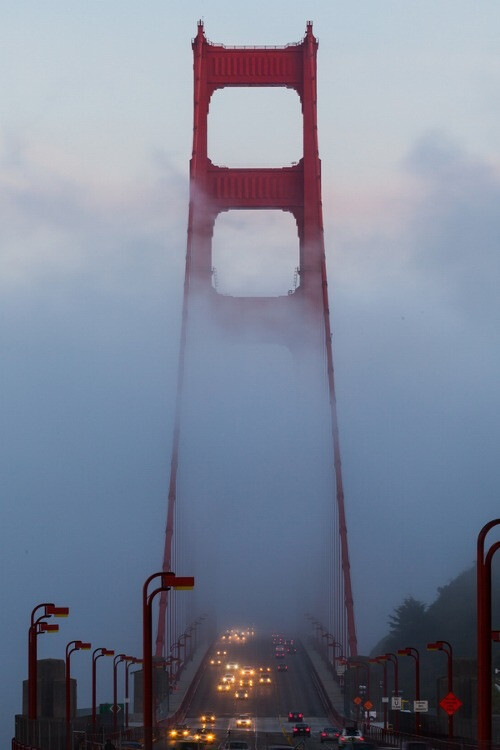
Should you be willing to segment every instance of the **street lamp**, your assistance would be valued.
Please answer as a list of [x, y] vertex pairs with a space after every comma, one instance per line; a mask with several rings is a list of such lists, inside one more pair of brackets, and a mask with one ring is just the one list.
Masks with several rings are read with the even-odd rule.
[[[58, 631], [58, 625], [49, 626], [42, 621], [52, 616], [57, 617], [67, 617], [69, 613], [69, 607], [57, 607], [52, 603], [43, 603], [38, 605], [32, 610], [28, 638], [28, 718], [36, 720], [37, 716], [37, 635], [41, 633]], [[43, 609], [43, 613], [37, 615], [39, 609]]]
[[71, 721], [71, 688], [70, 665], [70, 657], [73, 652], [79, 650], [91, 650], [91, 644], [80, 640], [75, 640], [70, 642], [66, 646], [66, 657], [65, 661], [66, 669], [65, 677], [66, 699], [66, 750], [71, 750], [71, 735], [70, 731]]
[[[394, 669], [394, 693], [395, 697], [399, 697], [399, 689], [398, 666], [398, 659], [396, 654], [389, 652], [382, 656], [377, 658], [382, 659], [389, 661], [393, 663]], [[395, 709], [394, 727], [397, 732], [399, 725], [399, 710]]]
[[492, 633], [491, 610], [491, 567], [493, 555], [500, 549], [500, 541], [491, 546], [485, 556], [485, 542], [488, 532], [495, 526], [500, 525], [500, 519], [494, 519], [485, 525], [479, 533], [477, 541], [477, 735], [479, 750], [484, 750], [491, 744], [492, 736], [491, 722], [492, 718], [492, 700], [491, 649]]
[[132, 660], [135, 657], [128, 656], [122, 653], [115, 656], [113, 660], [113, 731], [116, 736], [117, 729], [117, 716], [118, 712], [117, 691], [117, 667], [120, 662]]
[[[446, 641], [441, 640], [427, 644], [427, 650], [433, 650], [431, 651], [439, 650], [447, 654], [448, 678], [448, 693], [453, 693], [453, 650], [451, 644]], [[453, 737], [453, 714], [448, 714], [448, 735], [451, 740]]]
[[[364, 686], [365, 690], [365, 694], [363, 703], [369, 700], [370, 694], [370, 668], [369, 663], [357, 660], [349, 660], [347, 666], [350, 667], [354, 667], [356, 670], [356, 686], [359, 692], [361, 690], [360, 681], [359, 682], [358, 672], [360, 668], [364, 668], [366, 671], [366, 685]], [[358, 713], [359, 718], [360, 704], [357, 705]], [[356, 697], [358, 698], [361, 696], [357, 695]]]
[[125, 728], [128, 729], [129, 717], [129, 667], [133, 664], [142, 664], [144, 660], [134, 657], [130, 657], [126, 660], [125, 669]]
[[387, 723], [388, 725], [387, 716], [388, 699], [387, 690], [387, 661], [384, 656], [379, 656], [369, 660], [371, 664], [372, 663], [377, 663], [383, 665], [383, 694], [382, 698], [384, 719], [384, 731], [387, 731]]
[[[180, 577], [171, 572], [159, 572], [151, 575], [147, 578], [143, 586], [142, 602], [143, 610], [143, 713], [144, 735], [144, 750], [152, 750], [153, 707], [152, 688], [152, 676], [153, 672], [152, 657], [152, 603], [155, 596], [163, 591], [168, 591], [172, 589], [192, 589], [194, 585], [194, 577]], [[148, 592], [149, 585], [156, 578], [160, 579], [157, 586], [152, 592]]]
[[93, 651], [92, 660], [92, 721], [93, 731], [95, 734], [96, 716], [96, 665], [97, 659], [103, 656], [114, 656], [114, 650], [110, 650], [105, 648], [98, 648]]
[[[418, 648], [410, 647], [406, 647], [406, 648], [398, 650], [398, 655], [407, 655], [412, 657], [415, 662], [415, 700], [420, 702], [420, 661]], [[420, 733], [420, 712], [415, 710], [415, 731], [418, 736]]]
[[[339, 658], [343, 658], [342, 644], [335, 639], [335, 636], [328, 634], [333, 639], [327, 642], [327, 661], [330, 661], [328, 656], [329, 652], [329, 648], [332, 648], [333, 650], [332, 654], [333, 664], [335, 664], [335, 661]], [[336, 656], [335, 651], [336, 647], [340, 649], [339, 657]]]

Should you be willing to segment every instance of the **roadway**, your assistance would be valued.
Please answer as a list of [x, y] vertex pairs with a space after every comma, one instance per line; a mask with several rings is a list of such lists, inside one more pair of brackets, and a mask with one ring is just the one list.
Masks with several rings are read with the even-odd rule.
[[[288, 722], [288, 711], [300, 711], [311, 728], [311, 737], [306, 739], [308, 748], [320, 748], [319, 731], [330, 724], [312, 678], [308, 660], [299, 643], [295, 654], [288, 654], [286, 658], [281, 660], [276, 659], [271, 634], [267, 637], [259, 636], [249, 637], [245, 643], [220, 641], [214, 645], [213, 652], [219, 649], [228, 651], [221, 666], [208, 665], [187, 712], [186, 723], [192, 728], [200, 727], [200, 715], [210, 709], [216, 716], [215, 732], [218, 744], [224, 743], [229, 731], [231, 740], [245, 739], [251, 747], [262, 748], [272, 744], [296, 745], [304, 738], [291, 736], [294, 723]], [[254, 678], [254, 686], [250, 688], [248, 699], [235, 699], [233, 689], [227, 693], [218, 693], [217, 688], [223, 674], [230, 671], [227, 667], [227, 662], [237, 662], [240, 666], [271, 667], [271, 685], [258, 685], [258, 674]], [[252, 720], [252, 728], [247, 730], [237, 729], [235, 723], [236, 717], [242, 713], [249, 714]], [[288, 672], [277, 672], [278, 663], [287, 663]]]

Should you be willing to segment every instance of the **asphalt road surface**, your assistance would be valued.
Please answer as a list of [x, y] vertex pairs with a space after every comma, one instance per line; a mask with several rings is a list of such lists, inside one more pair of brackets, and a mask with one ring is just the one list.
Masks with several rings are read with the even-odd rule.
[[[320, 748], [319, 731], [330, 724], [312, 679], [307, 658], [297, 643], [297, 654], [288, 654], [285, 659], [276, 660], [271, 635], [268, 637], [249, 637], [245, 643], [225, 643], [221, 641], [212, 650], [225, 649], [227, 653], [221, 666], [207, 666], [187, 713], [186, 722], [193, 730], [201, 725], [200, 716], [205, 711], [211, 710], [216, 716], [215, 731], [216, 737], [215, 746], [223, 745], [227, 737], [231, 740], [243, 739], [252, 748], [263, 749], [271, 745], [287, 745], [293, 747], [305, 740], [306, 747], [315, 750]], [[257, 673], [254, 677], [254, 686], [249, 689], [249, 699], [235, 699], [233, 688], [227, 693], [218, 693], [217, 688], [223, 674], [230, 671], [227, 667], [227, 662], [237, 662], [240, 668], [247, 665], [254, 667], [271, 667], [270, 677], [272, 681], [270, 685], [259, 685]], [[288, 711], [300, 711], [311, 728], [310, 738], [294, 737], [292, 733], [294, 722], [288, 722]], [[241, 714], [248, 714], [253, 722], [250, 729], [236, 728], [236, 717]], [[277, 672], [278, 663], [287, 663], [288, 672]], [[236, 670], [232, 670], [237, 680], [241, 677]]]

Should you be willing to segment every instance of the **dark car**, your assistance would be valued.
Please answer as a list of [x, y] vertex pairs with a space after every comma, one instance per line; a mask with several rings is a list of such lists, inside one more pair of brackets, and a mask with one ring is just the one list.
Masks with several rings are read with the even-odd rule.
[[338, 741], [339, 735], [340, 737], [341, 730], [335, 727], [324, 727], [320, 732], [320, 741], [321, 743], [329, 741]]
[[310, 727], [307, 723], [303, 722], [299, 722], [294, 725], [293, 731], [293, 736], [310, 736]]
[[288, 665], [285, 663], [281, 663], [277, 665], [277, 671], [280, 672], [287, 672], [288, 670]]
[[290, 711], [288, 714], [288, 721], [291, 722], [301, 722], [303, 719], [303, 713], [301, 712]]

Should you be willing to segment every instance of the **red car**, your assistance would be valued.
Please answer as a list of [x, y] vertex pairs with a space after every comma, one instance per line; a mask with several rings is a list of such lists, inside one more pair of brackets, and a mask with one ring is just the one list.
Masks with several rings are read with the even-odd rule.
[[310, 736], [310, 727], [307, 723], [303, 722], [298, 722], [300, 723], [296, 723], [293, 729], [293, 736]]

